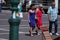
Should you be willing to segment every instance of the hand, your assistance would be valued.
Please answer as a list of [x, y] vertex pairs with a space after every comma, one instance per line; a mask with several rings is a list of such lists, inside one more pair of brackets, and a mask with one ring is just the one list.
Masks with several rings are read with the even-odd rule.
[[27, 21], [30, 22], [30, 20]]
[[35, 16], [35, 19], [37, 19], [37, 16]]
[[42, 10], [44, 9], [42, 8], [41, 8]]
[[44, 10], [42, 10], [43, 14], [45, 14]]
[[48, 18], [48, 21], [50, 21], [50, 18]]
[[48, 14], [48, 21], [50, 21], [50, 14]]

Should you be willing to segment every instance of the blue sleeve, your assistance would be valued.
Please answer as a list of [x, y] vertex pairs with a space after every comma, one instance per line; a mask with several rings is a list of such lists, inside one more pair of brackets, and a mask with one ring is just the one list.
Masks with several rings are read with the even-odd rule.
[[58, 14], [58, 7], [56, 7], [56, 11]]
[[49, 6], [47, 13], [50, 14], [50, 10], [51, 8]]

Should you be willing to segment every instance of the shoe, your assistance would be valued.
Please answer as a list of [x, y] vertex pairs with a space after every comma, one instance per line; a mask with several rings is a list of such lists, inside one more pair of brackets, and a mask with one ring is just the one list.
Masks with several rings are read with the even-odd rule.
[[33, 37], [33, 34], [30, 34], [31, 37]]
[[52, 33], [49, 34], [52, 35]]
[[40, 36], [40, 33], [37, 33], [38, 36]]
[[33, 35], [33, 33], [32, 35], [30, 31], [29, 31], [31, 38]]
[[41, 34], [36, 31], [36, 35], [40, 35]]
[[59, 34], [58, 33], [54, 34], [58, 36]]

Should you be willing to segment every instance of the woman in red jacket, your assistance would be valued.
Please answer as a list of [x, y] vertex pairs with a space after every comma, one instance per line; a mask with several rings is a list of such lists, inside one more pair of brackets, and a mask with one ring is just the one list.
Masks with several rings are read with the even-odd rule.
[[38, 8], [37, 7], [36, 12], [37, 22], [36, 23], [37, 29], [36, 33], [37, 31], [37, 35], [40, 35], [38, 31], [39, 31], [41, 26], [42, 26], [42, 14], [44, 13], [42, 4], [40, 4]]

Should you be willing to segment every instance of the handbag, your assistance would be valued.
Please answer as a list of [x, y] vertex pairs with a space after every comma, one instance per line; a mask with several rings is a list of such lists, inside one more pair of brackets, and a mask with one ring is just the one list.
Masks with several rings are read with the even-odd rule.
[[23, 18], [23, 14], [24, 13], [20, 12], [18, 14], [20, 18]]

